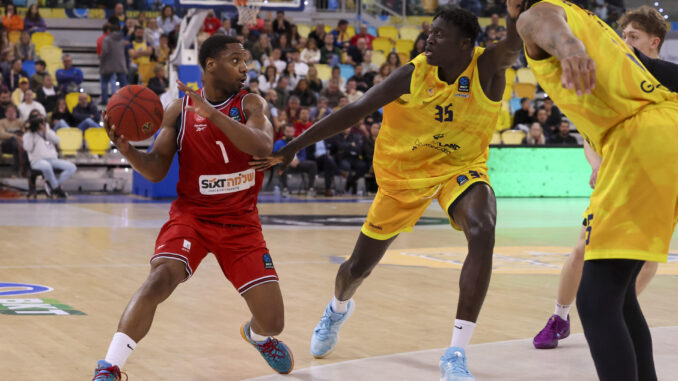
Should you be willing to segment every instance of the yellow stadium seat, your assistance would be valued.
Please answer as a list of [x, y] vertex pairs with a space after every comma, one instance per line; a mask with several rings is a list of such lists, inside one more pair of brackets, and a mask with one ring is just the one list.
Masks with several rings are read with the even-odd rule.
[[416, 41], [417, 38], [421, 32], [421, 31], [414, 27], [410, 26], [405, 26], [400, 29], [399, 33], [401, 39]]
[[[74, 107], [78, 104], [79, 93], [77, 92], [73, 92], [66, 94], [65, 98], [66, 102], [69, 112], [72, 112]], [[91, 102], [91, 97], [88, 93], [88, 102]]]
[[521, 68], [516, 71], [516, 74], [517, 82], [522, 83], [530, 83], [535, 85], [538, 83], [534, 74], [530, 69], [526, 68]]
[[9, 41], [13, 44], [15, 44], [19, 42], [22, 31], [10, 31], [9, 34]]
[[388, 38], [392, 40], [394, 40], [398, 39], [398, 30], [395, 26], [389, 25], [383, 25], [378, 28], [378, 36], [381, 37]]
[[384, 53], [390, 53], [393, 49], [394, 45], [392, 41], [390, 39], [381, 37], [376, 37], [372, 42], [372, 47], [374, 51], [380, 50]]
[[63, 156], [75, 156], [77, 152], [82, 146], [83, 138], [83, 134], [81, 130], [77, 128], [67, 127], [58, 129], [56, 133], [60, 139], [59, 146]]
[[497, 131], [496, 130], [493, 134], [493, 135], [489, 144], [492, 145], [500, 145], [501, 143], [501, 136], [499, 132]]
[[536, 91], [536, 85], [531, 83], [524, 83], [518, 82], [513, 85], [513, 89], [515, 93], [517, 98], [525, 98], [534, 99]]
[[501, 133], [501, 137], [503, 144], [510, 145], [520, 145], [525, 136], [525, 132], [518, 130], [507, 130]]
[[349, 24], [346, 31], [349, 36], [349, 37], [353, 37], [356, 33], [355, 27]]
[[110, 146], [110, 140], [104, 128], [97, 127], [93, 127], [87, 129], [84, 134], [87, 145], [91, 153], [97, 155], [104, 155]]
[[405, 53], [409, 56], [410, 53], [414, 46], [414, 41], [412, 40], [399, 39], [395, 41], [395, 48], [396, 52], [401, 53]]
[[138, 71], [140, 79], [142, 82], [145, 87], [147, 85], [149, 80], [155, 75], [154, 71], [157, 64], [157, 62], [150, 62], [146, 63], [143, 63], [139, 65]]
[[296, 24], [297, 26], [297, 30], [298, 34], [302, 37], [307, 38], [310, 33], [311, 29], [308, 25], [302, 24]]
[[400, 59], [401, 66], [404, 65], [410, 61], [410, 55], [409, 53], [405, 53], [399, 52], [397, 53]]
[[386, 61], [386, 57], [384, 53], [383, 52], [378, 50], [374, 50], [372, 53], [372, 63], [379, 67]]
[[35, 46], [37, 51], [39, 51], [41, 47], [46, 46], [53, 46], [54, 41], [54, 37], [51, 33], [47, 32], [36, 32], [32, 34], [31, 39]]
[[318, 78], [322, 80], [328, 80], [331, 78], [331, 74], [332, 70], [330, 66], [325, 64], [316, 64], [315, 67], [317, 70], [318, 74]]

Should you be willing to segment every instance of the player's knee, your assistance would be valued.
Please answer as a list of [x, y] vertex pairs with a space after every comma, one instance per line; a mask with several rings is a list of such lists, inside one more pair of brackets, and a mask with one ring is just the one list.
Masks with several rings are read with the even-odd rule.
[[349, 274], [351, 278], [358, 279], [363, 279], [367, 277], [372, 272], [373, 267], [361, 262], [348, 260], [350, 261], [345, 262], [344, 264], [347, 268]]
[[466, 223], [466, 231], [469, 241], [478, 242], [494, 242], [496, 218], [493, 214], [488, 212], [489, 213], [483, 213], [467, 218]]
[[180, 281], [173, 273], [169, 265], [159, 265], [152, 270], [142, 288], [142, 292], [147, 295], [157, 295], [157, 296], [170, 294]]

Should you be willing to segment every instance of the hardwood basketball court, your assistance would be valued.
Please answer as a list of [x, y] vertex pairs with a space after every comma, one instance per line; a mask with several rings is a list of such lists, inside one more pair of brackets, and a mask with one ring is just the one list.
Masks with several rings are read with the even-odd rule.
[[[255, 349], [241, 339], [238, 329], [249, 317], [245, 303], [222, 274], [213, 256], [207, 256], [193, 277], [159, 307], [153, 327], [126, 364], [130, 380], [362, 380], [438, 380], [438, 358], [450, 341], [457, 299], [459, 270], [466, 252], [464, 235], [450, 228], [437, 204], [426, 211], [424, 225], [400, 236], [356, 296], [357, 310], [342, 329], [338, 346], [327, 359], [315, 360], [309, 355], [310, 334], [331, 298], [337, 266], [351, 252], [370, 200], [285, 199], [283, 203], [264, 198], [260, 204], [265, 236], [280, 278], [285, 301], [286, 325], [282, 338], [295, 354], [295, 371], [289, 376], [275, 376]], [[90, 380], [97, 361], [104, 357], [122, 310], [147, 274], [156, 234], [167, 218], [169, 204], [122, 196], [75, 196], [67, 202], [5, 202], [1, 204], [0, 261], [0, 324], [0, 380]], [[469, 367], [478, 380], [591, 380], [596, 378], [576, 312], [572, 316], [573, 336], [561, 342], [557, 350], [538, 351], [531, 347], [531, 340], [552, 313], [560, 266], [577, 238], [587, 199], [499, 199], [493, 279], [469, 351]], [[659, 380], [678, 380], [678, 308], [674, 300], [678, 290], [678, 241], [674, 235], [669, 263], [660, 265], [658, 274], [640, 300], [653, 333]], [[52, 287], [49, 292], [15, 295], [20, 288], [6, 282]]]

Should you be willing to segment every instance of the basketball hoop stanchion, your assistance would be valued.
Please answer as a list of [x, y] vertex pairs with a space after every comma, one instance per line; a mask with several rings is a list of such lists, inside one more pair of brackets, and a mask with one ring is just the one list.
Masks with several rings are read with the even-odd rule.
[[247, 0], [236, 0], [234, 2], [238, 12], [238, 25], [255, 25], [256, 23], [258, 13], [261, 7], [256, 5], [247, 5]]

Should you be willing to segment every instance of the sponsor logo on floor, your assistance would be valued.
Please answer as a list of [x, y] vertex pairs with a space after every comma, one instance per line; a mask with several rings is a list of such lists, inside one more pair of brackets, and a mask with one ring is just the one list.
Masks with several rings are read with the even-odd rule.
[[[0, 314], [7, 315], [57, 315], [61, 316], [66, 315], [86, 315], [84, 312], [76, 310], [71, 306], [61, 303], [54, 299], [28, 298], [10, 298], [6, 299], [0, 299]], [[54, 291], [53, 288], [46, 286], [21, 283], [14, 283], [0, 282], [0, 296], [21, 296]]]

